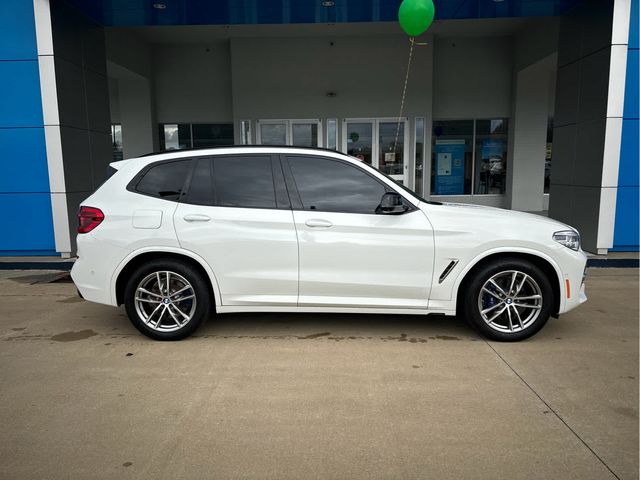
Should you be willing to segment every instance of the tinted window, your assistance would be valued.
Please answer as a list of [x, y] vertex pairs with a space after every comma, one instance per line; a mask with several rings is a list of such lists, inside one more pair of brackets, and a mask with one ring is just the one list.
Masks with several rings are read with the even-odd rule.
[[211, 159], [199, 159], [194, 169], [187, 197], [185, 201], [187, 203], [199, 205], [213, 205], [214, 201], [212, 180], [211, 175]]
[[221, 206], [265, 208], [276, 208], [275, 191], [270, 156], [235, 156], [231, 157], [222, 157], [214, 159], [214, 182], [215, 204]]
[[182, 161], [164, 163], [151, 167], [138, 182], [136, 189], [139, 192], [169, 200], [177, 200], [181, 193], [192, 161]]
[[326, 159], [295, 157], [288, 157], [289, 164], [304, 208], [308, 210], [315, 210], [333, 212], [374, 213], [386, 188], [379, 182], [360, 169], [342, 162]]

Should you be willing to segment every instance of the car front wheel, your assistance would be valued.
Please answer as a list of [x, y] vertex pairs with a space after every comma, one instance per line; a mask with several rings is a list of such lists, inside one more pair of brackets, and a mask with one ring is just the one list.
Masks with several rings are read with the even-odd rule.
[[201, 274], [189, 264], [171, 259], [160, 259], [149, 262], [137, 269], [128, 281], [125, 291], [125, 307], [132, 324], [145, 335], [156, 340], [177, 340], [187, 337], [195, 331], [207, 316], [210, 310], [211, 300], [209, 291]]
[[552, 313], [553, 299], [553, 291], [549, 278], [535, 265], [522, 259], [503, 259], [486, 265], [480, 269], [472, 279], [464, 293], [463, 314], [481, 334], [491, 339], [501, 341], [516, 341], [525, 339], [537, 333], [545, 324]]

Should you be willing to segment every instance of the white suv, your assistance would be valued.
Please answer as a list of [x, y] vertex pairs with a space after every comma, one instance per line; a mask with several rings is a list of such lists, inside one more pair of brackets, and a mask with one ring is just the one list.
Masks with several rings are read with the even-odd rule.
[[175, 340], [193, 333], [211, 312], [341, 312], [463, 315], [485, 336], [498, 340], [520, 340], [537, 333], [551, 316], [568, 311], [585, 301], [583, 279], [586, 261], [576, 230], [544, 217], [486, 207], [428, 202], [363, 162], [335, 151], [286, 147], [230, 147], [159, 154], [112, 163], [114, 174], [82, 204], [79, 213], [78, 256], [71, 275], [84, 299], [114, 306], [124, 304], [132, 323], [144, 334], [159, 340]]

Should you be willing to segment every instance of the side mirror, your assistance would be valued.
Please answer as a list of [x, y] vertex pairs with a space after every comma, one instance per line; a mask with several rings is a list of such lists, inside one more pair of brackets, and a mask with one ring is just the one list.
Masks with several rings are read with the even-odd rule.
[[376, 209], [376, 214], [401, 214], [407, 211], [409, 207], [403, 204], [402, 196], [395, 192], [387, 192], [383, 194], [380, 203]]

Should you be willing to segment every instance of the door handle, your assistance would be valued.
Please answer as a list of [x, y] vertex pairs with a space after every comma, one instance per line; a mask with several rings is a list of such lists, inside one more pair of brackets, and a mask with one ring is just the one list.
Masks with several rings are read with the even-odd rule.
[[305, 222], [305, 225], [311, 228], [328, 228], [333, 226], [332, 222], [328, 221], [329, 220], [317, 219], [310, 219]]
[[186, 215], [182, 218], [187, 222], [206, 222], [212, 219], [208, 216], [203, 214], [188, 214], [190, 215]]

